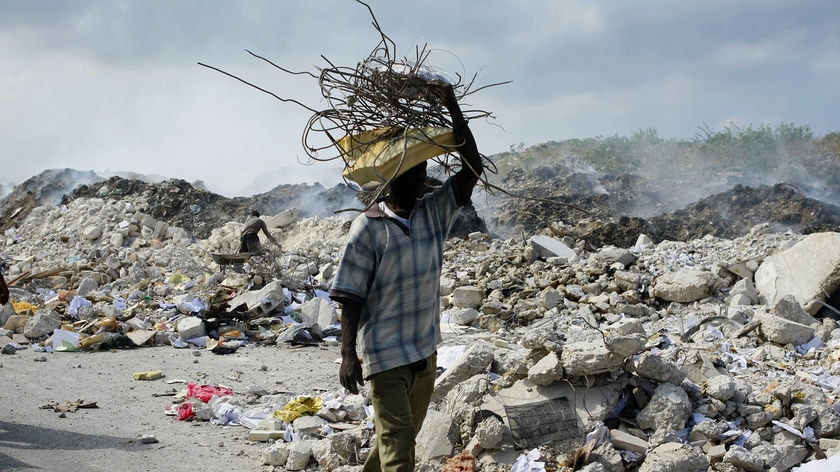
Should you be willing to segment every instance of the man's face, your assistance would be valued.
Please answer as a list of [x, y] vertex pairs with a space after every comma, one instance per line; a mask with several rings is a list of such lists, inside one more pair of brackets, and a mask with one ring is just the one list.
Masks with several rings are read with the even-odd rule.
[[391, 184], [391, 193], [398, 196], [412, 198], [416, 199], [422, 196], [425, 186], [427, 163], [424, 161], [411, 168], [401, 175], [395, 178]]

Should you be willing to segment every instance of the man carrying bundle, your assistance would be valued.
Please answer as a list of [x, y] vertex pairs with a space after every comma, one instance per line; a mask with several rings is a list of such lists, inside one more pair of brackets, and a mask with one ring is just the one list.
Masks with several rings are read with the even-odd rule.
[[[353, 394], [366, 379], [370, 384], [370, 398], [375, 411], [376, 441], [364, 465], [363, 471], [414, 471], [416, 437], [424, 421], [434, 386], [436, 374], [436, 347], [441, 338], [439, 318], [440, 284], [445, 240], [462, 206], [468, 203], [482, 170], [482, 161], [473, 136], [458, 104], [452, 85], [429, 85], [440, 88], [440, 97], [451, 118], [456, 152], [460, 157], [460, 170], [440, 187], [424, 195], [427, 164], [425, 160], [409, 168], [400, 168], [390, 181], [385, 199], [375, 202], [353, 221], [330, 294], [333, 299], [342, 304], [341, 343], [342, 362], [339, 373], [341, 384]], [[357, 340], [361, 347], [361, 361], [357, 351]]]

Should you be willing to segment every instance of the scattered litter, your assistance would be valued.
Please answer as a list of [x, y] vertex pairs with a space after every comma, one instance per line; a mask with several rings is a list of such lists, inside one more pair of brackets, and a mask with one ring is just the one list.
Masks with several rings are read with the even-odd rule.
[[528, 452], [524, 453], [519, 456], [511, 469], [511, 472], [546, 472], [545, 462], [539, 460], [541, 457], [541, 452], [537, 449], [533, 449]]
[[314, 414], [321, 410], [324, 406], [322, 397], [300, 396], [295, 399], [287, 403], [282, 409], [275, 412], [274, 416], [279, 418], [286, 422], [290, 422], [302, 416]]
[[52, 402], [40, 407], [42, 409], [50, 409], [60, 413], [70, 412], [74, 412], [80, 409], [88, 409], [99, 408], [96, 402], [81, 400], [72, 401]]

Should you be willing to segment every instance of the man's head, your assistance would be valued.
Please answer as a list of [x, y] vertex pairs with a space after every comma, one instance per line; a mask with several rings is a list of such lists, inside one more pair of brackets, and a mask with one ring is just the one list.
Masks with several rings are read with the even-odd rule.
[[425, 189], [427, 162], [423, 161], [407, 170], [392, 180], [390, 187], [390, 195], [394, 198], [402, 202], [412, 202], [423, 195]]
[[260, 213], [256, 210], [252, 210], [250, 214], [252, 216], [256, 217], [260, 217]]

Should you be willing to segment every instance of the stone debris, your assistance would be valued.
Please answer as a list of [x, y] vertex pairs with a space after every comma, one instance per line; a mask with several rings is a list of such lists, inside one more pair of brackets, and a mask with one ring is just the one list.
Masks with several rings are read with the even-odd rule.
[[74, 412], [81, 408], [83, 409], [98, 408], [97, 402], [88, 401], [79, 399], [81, 400], [70, 401], [52, 402], [48, 404], [41, 406], [41, 409], [48, 409], [59, 413]]
[[[749, 471], [803, 470], [840, 452], [840, 327], [829, 304], [840, 283], [840, 233], [783, 233], [761, 224], [734, 240], [709, 236], [689, 241], [653, 241], [641, 234], [632, 248], [594, 247], [575, 240], [539, 233], [524, 239], [498, 239], [477, 231], [447, 241], [441, 300], [444, 340], [439, 351], [439, 374], [430, 410], [417, 444], [417, 457], [424, 470]], [[198, 239], [179, 227], [145, 212], [147, 196], [115, 198], [79, 197], [65, 204], [36, 206], [20, 224], [7, 230], [0, 241], [0, 251], [10, 259], [6, 272], [14, 302], [0, 309], [0, 345], [40, 352], [128, 348], [189, 349], [225, 353], [246, 345], [282, 349], [298, 345], [338, 345], [341, 309], [326, 296], [344, 239], [349, 216], [311, 217], [289, 209], [267, 218], [284, 250], [248, 258], [240, 267], [223, 267], [211, 255], [235, 253], [242, 224], [229, 221]], [[269, 443], [257, 461], [276, 470], [360, 470], [375, 435], [367, 393], [327, 392], [280, 393], [257, 387], [201, 398], [178, 393], [165, 414], [218, 425], [242, 426], [249, 440]], [[278, 416], [288, 405], [317, 397], [319, 408], [291, 417]]]

